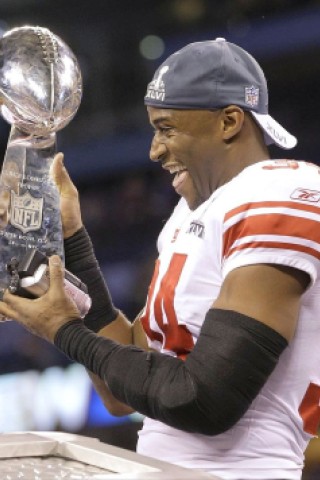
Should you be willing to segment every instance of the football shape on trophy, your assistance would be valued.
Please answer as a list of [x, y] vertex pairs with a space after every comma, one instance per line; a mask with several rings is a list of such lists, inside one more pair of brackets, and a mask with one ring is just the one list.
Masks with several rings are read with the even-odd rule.
[[82, 82], [80, 69], [76, 58], [71, 50], [61, 39], [46, 28], [40, 27], [25, 26], [8, 30], [0, 40], [0, 90], [1, 114], [8, 122], [27, 134], [44, 137], [65, 127], [72, 119], [76, 113], [81, 102], [82, 90]]

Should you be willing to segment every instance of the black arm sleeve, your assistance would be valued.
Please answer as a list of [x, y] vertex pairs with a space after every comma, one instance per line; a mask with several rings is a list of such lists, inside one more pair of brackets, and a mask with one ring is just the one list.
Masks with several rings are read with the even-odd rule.
[[70, 237], [64, 241], [65, 259], [66, 268], [79, 277], [81, 281], [87, 285], [88, 291], [92, 301], [92, 306], [84, 321], [85, 325], [92, 331], [97, 332], [102, 328], [112, 322], [118, 316], [118, 311], [114, 308], [110, 294], [96, 258], [91, 240], [85, 228], [83, 227]]
[[72, 359], [80, 363], [104, 380], [115, 397], [146, 416], [156, 419], [181, 430], [211, 435], [222, 433], [232, 427], [244, 414], [274, 369], [281, 353], [287, 345], [287, 341], [271, 328], [252, 318], [233, 311], [211, 309], [207, 314], [196, 345], [185, 361], [166, 355], [154, 352], [147, 352], [134, 346], [123, 346], [89, 332], [78, 320], [72, 321], [60, 328], [55, 337], [55, 345]]

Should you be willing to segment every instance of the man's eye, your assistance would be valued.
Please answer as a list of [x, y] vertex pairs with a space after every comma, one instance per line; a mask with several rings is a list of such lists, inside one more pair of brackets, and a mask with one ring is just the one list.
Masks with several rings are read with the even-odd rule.
[[154, 128], [154, 135], [159, 135], [168, 136], [173, 132], [173, 128], [169, 126], [156, 126], [158, 127]]
[[161, 133], [169, 133], [172, 129], [171, 127], [165, 126], [163, 127], [159, 127], [160, 134]]

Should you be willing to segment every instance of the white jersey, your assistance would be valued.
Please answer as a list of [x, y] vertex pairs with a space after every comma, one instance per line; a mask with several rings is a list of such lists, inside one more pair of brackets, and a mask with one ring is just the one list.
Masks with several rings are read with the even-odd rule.
[[301, 478], [305, 449], [310, 438], [316, 434], [320, 418], [320, 276], [320, 168], [311, 164], [289, 160], [268, 160], [247, 167], [236, 177], [213, 193], [211, 197], [192, 212], [182, 198], [158, 238], [159, 253], [142, 322], [151, 347], [163, 353], [184, 358], [196, 342], [207, 311], [212, 305], [227, 274], [237, 267], [261, 263], [288, 265], [307, 272], [312, 280], [310, 286], [303, 296], [298, 324], [294, 339], [281, 356], [278, 365], [244, 416], [227, 432], [214, 436], [187, 433], [147, 418], [139, 435], [137, 452], [186, 467], [203, 469], [227, 480], [274, 479], [297, 480]]

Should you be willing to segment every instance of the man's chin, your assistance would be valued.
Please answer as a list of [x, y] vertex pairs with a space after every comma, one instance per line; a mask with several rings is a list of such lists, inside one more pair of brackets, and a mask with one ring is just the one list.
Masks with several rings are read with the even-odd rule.
[[174, 186], [177, 194], [183, 198], [184, 198], [187, 203], [190, 210], [195, 210], [199, 206], [201, 202], [197, 193], [192, 179], [188, 171], [183, 171], [179, 176], [179, 182], [174, 182], [173, 186]]

